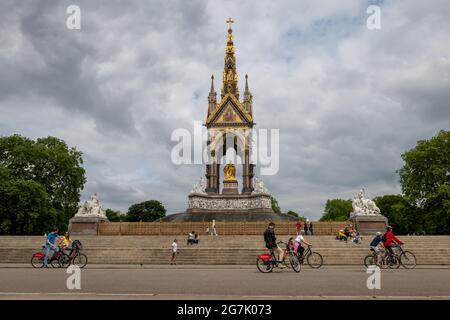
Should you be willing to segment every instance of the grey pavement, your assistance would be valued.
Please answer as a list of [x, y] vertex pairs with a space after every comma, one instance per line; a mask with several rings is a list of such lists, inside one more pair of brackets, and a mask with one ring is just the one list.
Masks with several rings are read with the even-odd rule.
[[450, 299], [450, 268], [446, 266], [419, 266], [415, 269], [381, 270], [381, 289], [369, 290], [366, 285], [368, 275], [364, 266], [326, 266], [317, 270], [304, 266], [298, 274], [289, 269], [277, 270], [268, 274], [262, 274], [253, 266], [195, 266], [179, 265], [175, 266], [165, 265], [93, 265], [81, 270], [81, 290], [68, 290], [65, 283], [69, 276], [64, 269], [36, 269], [23, 265], [0, 267], [0, 299], [404, 299]]

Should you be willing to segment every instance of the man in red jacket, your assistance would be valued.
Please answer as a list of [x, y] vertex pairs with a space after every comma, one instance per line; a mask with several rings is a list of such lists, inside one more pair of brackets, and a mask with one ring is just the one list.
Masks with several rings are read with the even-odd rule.
[[387, 228], [387, 230], [383, 237], [383, 244], [385, 248], [389, 251], [390, 255], [394, 254], [393, 253], [392, 247], [397, 245], [401, 245], [404, 243], [401, 241], [393, 234], [391, 225], [390, 227], [389, 225]]

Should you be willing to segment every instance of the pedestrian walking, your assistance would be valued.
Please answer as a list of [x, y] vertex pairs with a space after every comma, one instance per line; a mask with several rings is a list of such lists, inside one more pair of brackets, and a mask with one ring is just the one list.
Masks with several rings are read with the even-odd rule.
[[314, 223], [310, 222], [309, 227], [309, 231], [310, 235], [314, 235], [313, 224]]

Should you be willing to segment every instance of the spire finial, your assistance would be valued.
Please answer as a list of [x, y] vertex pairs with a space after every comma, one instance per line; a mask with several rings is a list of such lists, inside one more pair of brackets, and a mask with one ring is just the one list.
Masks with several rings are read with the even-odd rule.
[[211, 90], [209, 91], [214, 92], [214, 75], [211, 75]]
[[229, 30], [231, 30], [231, 24], [235, 22], [234, 21], [230, 16], [227, 21], [225, 22], [227, 22], [229, 26]]
[[245, 77], [246, 81], [245, 86], [245, 91], [249, 91], [248, 86], [248, 76], [246, 73]]

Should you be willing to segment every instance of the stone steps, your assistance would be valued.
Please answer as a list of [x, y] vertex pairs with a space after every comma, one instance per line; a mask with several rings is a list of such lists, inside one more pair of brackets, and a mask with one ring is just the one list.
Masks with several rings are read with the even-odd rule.
[[[221, 236], [217, 237], [203, 236], [199, 245], [187, 246], [185, 241], [186, 235], [176, 236], [81, 236], [76, 238], [81, 240], [84, 248], [83, 252], [88, 256], [89, 263], [108, 264], [167, 264], [171, 254], [170, 246], [174, 237], [179, 238], [179, 254], [176, 262], [183, 264], [254, 264], [257, 256], [266, 251], [262, 236]], [[314, 244], [313, 249], [321, 254], [324, 259], [324, 264], [347, 264], [362, 265], [364, 257], [369, 254], [368, 245], [369, 240], [365, 239], [363, 244], [356, 245], [335, 240], [333, 236], [308, 236], [306, 240]], [[416, 255], [419, 264], [450, 265], [450, 236], [412, 236], [399, 238], [406, 243], [405, 249], [410, 250]], [[0, 263], [30, 263], [31, 255], [36, 252], [40, 251], [43, 240], [43, 236], [0, 236]], [[289, 236], [280, 236], [279, 239], [287, 239]]]

